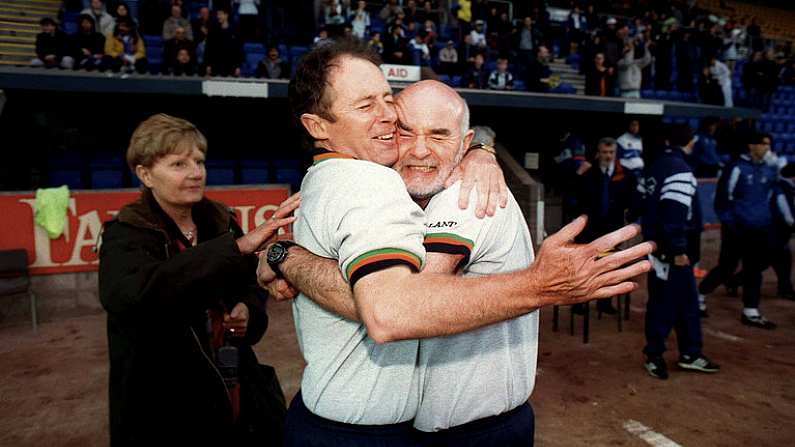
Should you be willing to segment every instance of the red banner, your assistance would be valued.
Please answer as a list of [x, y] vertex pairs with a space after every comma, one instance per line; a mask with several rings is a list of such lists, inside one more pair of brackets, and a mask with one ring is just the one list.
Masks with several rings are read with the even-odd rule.
[[[31, 274], [48, 274], [97, 270], [97, 255], [94, 250], [102, 223], [113, 218], [122, 206], [135, 200], [141, 192], [137, 190], [102, 190], [96, 191], [71, 191], [64, 232], [58, 239], [50, 240], [45, 230], [34, 224], [33, 210], [35, 193], [0, 193], [0, 209], [3, 215], [0, 237], [0, 250], [24, 248], [28, 250]], [[240, 224], [245, 232], [264, 222], [278, 206], [283, 201], [289, 196], [289, 188], [285, 186], [267, 186], [263, 187], [233, 187], [207, 188], [207, 197], [225, 204], [235, 210]]]

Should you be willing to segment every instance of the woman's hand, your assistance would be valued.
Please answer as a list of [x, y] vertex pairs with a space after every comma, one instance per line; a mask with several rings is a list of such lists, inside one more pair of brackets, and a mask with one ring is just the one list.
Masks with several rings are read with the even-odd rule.
[[232, 311], [228, 313], [224, 313], [223, 320], [223, 327], [231, 332], [233, 336], [238, 337], [245, 336], [249, 317], [249, 311], [247, 307], [244, 303], [240, 302], [233, 307]]
[[275, 240], [277, 235], [278, 229], [290, 224], [295, 221], [295, 217], [290, 216], [294, 210], [298, 208], [300, 204], [300, 193], [296, 193], [280, 204], [279, 208], [273, 214], [269, 220], [264, 223], [237, 240], [237, 244], [239, 249], [242, 254], [251, 254]]

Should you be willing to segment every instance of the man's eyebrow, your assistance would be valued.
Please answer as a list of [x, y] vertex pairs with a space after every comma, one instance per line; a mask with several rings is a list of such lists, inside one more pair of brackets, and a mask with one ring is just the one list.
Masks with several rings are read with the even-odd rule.
[[413, 130], [403, 122], [399, 120], [397, 120], [397, 126], [399, 129], [411, 132]]
[[375, 99], [375, 95], [370, 95], [358, 98], [357, 98], [355, 102], [358, 103], [364, 101], [371, 101]]
[[430, 134], [434, 135], [449, 136], [452, 134], [450, 130], [445, 128], [438, 128], [430, 130]]

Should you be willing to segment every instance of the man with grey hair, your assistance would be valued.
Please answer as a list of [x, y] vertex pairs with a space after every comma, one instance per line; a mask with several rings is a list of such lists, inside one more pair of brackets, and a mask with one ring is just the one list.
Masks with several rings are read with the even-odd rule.
[[[577, 214], [584, 214], [588, 216], [588, 223], [584, 231], [578, 236], [577, 241], [583, 243], [591, 242], [601, 236], [623, 227], [626, 223], [634, 220], [631, 210], [633, 202], [632, 198], [636, 183], [635, 177], [627, 172], [617, 158], [617, 141], [610, 137], [603, 137], [598, 142], [594, 162], [579, 178], [580, 182], [577, 197]], [[599, 310], [608, 314], [616, 313], [609, 300], [599, 300], [598, 305]], [[575, 307], [575, 311], [579, 311], [580, 307]]]

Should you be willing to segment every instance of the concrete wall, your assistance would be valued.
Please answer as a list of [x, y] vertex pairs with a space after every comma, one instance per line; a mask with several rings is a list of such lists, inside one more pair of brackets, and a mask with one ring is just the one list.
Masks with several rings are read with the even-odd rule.
[[[98, 313], [103, 311], [99, 301], [97, 275], [96, 271], [64, 274], [32, 276], [32, 288], [37, 298], [37, 310], [39, 323], [64, 318], [82, 315]], [[26, 294], [0, 298], [0, 326], [16, 324], [30, 324], [30, 301]]]

